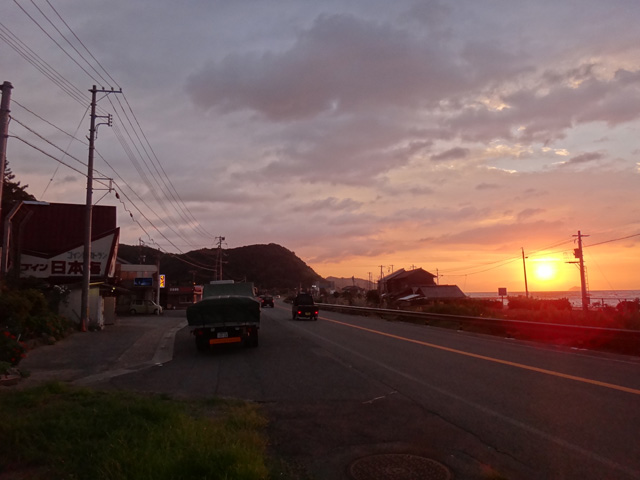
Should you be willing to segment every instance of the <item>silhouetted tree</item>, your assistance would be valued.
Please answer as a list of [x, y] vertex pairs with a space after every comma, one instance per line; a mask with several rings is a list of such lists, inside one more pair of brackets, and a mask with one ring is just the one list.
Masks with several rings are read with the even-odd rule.
[[9, 162], [7, 161], [6, 163], [3, 182], [2, 199], [2, 209], [3, 217], [7, 213], [18, 203], [25, 200], [36, 201], [35, 197], [27, 192], [28, 185], [21, 185], [20, 181], [14, 181], [15, 176], [9, 167]]
[[[27, 185], [22, 186], [20, 181], [14, 181], [15, 176], [9, 167], [9, 163], [7, 160], [4, 173], [1, 206], [2, 217], [0, 225], [0, 231], [1, 233], [4, 223], [4, 219], [14, 206], [20, 202], [28, 200], [33, 201], [37, 199], [26, 191]], [[0, 234], [0, 244], [2, 244], [3, 238]]]

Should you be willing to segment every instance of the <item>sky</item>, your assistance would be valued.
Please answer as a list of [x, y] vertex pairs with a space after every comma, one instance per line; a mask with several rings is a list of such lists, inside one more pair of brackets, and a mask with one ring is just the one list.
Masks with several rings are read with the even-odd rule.
[[236, 0], [232, 2], [205, 0], [6, 0], [0, 3], [0, 80], [13, 83], [7, 159], [15, 176], [39, 201], [85, 203], [91, 86], [114, 93], [97, 93], [97, 123], [113, 122], [97, 127], [93, 203], [117, 206], [122, 244], [144, 244], [173, 254], [206, 248], [275, 243], [291, 250], [320, 275], [376, 280], [400, 268], [422, 268], [438, 276], [439, 284], [458, 285], [464, 292], [523, 291], [529, 291], [566, 290], [580, 286], [580, 274], [574, 253], [580, 232], [590, 290], [640, 289], [640, 28], [640, 4], [635, 0], [582, 0], [515, 2], [508, 0], [349, 0]]

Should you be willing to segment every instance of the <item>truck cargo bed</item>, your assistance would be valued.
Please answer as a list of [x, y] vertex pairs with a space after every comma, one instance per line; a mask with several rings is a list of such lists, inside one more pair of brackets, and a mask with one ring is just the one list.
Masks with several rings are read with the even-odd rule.
[[206, 298], [187, 308], [187, 320], [189, 325], [194, 327], [199, 326], [218, 326], [248, 324], [258, 324], [260, 321], [260, 302], [255, 298], [249, 296], [237, 295], [220, 295]]

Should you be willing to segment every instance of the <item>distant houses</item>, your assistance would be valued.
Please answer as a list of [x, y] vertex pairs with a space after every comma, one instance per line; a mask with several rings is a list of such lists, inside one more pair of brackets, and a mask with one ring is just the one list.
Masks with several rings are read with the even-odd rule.
[[413, 303], [419, 301], [425, 301], [448, 300], [464, 298], [467, 296], [455, 285], [438, 285], [435, 280], [437, 277], [429, 272], [421, 268], [410, 270], [406, 270], [402, 268], [384, 277], [379, 281], [378, 288], [381, 298], [390, 301], [404, 303]]

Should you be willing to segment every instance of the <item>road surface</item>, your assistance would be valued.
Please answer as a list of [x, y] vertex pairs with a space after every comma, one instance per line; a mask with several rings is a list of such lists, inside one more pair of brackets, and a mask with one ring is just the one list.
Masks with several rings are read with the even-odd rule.
[[230, 346], [207, 353], [198, 352], [187, 327], [176, 334], [173, 360], [160, 366], [110, 379], [111, 387], [167, 393], [176, 396], [220, 396], [241, 398], [262, 403], [271, 418], [270, 433], [275, 449], [319, 479], [349, 478], [346, 469], [357, 459], [384, 453], [405, 453], [432, 459], [448, 467], [455, 479], [489, 478], [496, 473], [510, 479], [640, 479], [640, 359], [560, 348], [430, 327], [322, 311], [318, 321], [291, 321], [290, 307], [278, 301], [275, 308], [263, 310], [259, 349], [246, 349]]

